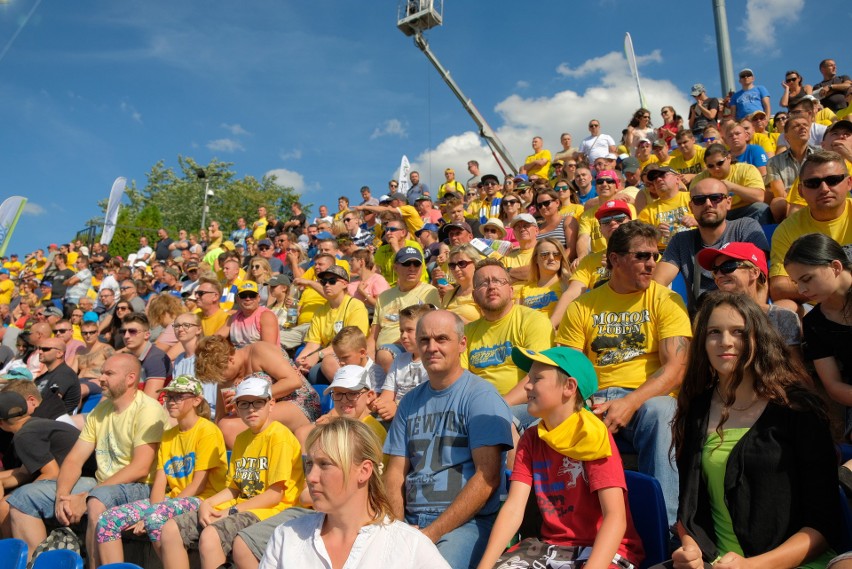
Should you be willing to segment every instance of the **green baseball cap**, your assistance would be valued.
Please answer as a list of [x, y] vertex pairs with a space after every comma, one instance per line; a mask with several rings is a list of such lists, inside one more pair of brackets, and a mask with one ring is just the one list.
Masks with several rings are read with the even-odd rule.
[[188, 375], [182, 375], [174, 378], [172, 380], [167, 386], [159, 390], [159, 392], [182, 393], [188, 393], [197, 396], [202, 396], [202, 386], [199, 380], [192, 376]]
[[512, 359], [517, 366], [526, 372], [530, 370], [534, 361], [559, 368], [565, 373], [577, 381], [578, 389], [583, 400], [587, 399], [598, 390], [598, 382], [595, 370], [589, 359], [581, 352], [572, 348], [564, 347], [556, 347], [538, 352], [522, 348], [514, 347], [512, 353]]

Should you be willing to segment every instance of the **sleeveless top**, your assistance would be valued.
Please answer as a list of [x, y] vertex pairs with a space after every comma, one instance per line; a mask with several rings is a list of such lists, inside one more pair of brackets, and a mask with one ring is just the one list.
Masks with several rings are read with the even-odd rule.
[[[271, 310], [261, 306], [249, 316], [245, 316], [241, 311], [236, 312], [230, 325], [230, 339], [233, 345], [238, 349], [260, 340], [260, 319], [262, 314]], [[280, 329], [276, 326], [276, 337], [273, 344], [280, 345]]]
[[567, 248], [566, 237], [564, 229], [564, 222], [567, 215], [563, 215], [557, 225], [553, 230], [545, 232], [540, 232], [537, 237], [537, 240], [541, 240], [547, 238], [552, 238], [559, 242], [563, 247]]

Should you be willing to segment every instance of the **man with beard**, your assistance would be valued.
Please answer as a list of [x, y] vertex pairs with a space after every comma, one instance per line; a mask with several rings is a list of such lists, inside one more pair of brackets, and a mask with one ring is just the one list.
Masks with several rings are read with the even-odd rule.
[[694, 259], [697, 253], [704, 248], [717, 248], [729, 242], [751, 242], [766, 253], [769, 249], [769, 244], [759, 223], [750, 217], [727, 221], [726, 216], [731, 205], [731, 199], [724, 183], [713, 178], [705, 178], [692, 185], [690, 189], [690, 209], [698, 224], [698, 230], [678, 233], [673, 235], [654, 271], [653, 277], [656, 282], [668, 286], [680, 271], [686, 283], [688, 292], [688, 308], [693, 311], [697, 298], [706, 291], [716, 289], [712, 273], [701, 268]]

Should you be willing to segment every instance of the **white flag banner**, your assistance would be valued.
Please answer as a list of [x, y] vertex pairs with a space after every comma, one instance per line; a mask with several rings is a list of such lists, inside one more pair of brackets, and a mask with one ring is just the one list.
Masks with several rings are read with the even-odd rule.
[[639, 97], [640, 107], [647, 108], [644, 95], [642, 91], [640, 81], [637, 63], [633, 46], [632, 39], [629, 33], [626, 32], [624, 50], [625, 48], [625, 54], [630, 70], [635, 82]]
[[19, 196], [13, 196], [6, 199], [0, 206], [0, 256], [5, 254], [7, 248], [16, 225], [27, 200], [26, 198]]
[[398, 177], [398, 183], [399, 185], [397, 191], [407, 196], [408, 191], [410, 188], [409, 176], [411, 169], [410, 164], [406, 155], [403, 155], [401, 161]]
[[100, 241], [101, 244], [109, 244], [113, 237], [115, 230], [122, 197], [126, 186], [126, 178], [122, 177], [118, 177], [113, 183], [105, 216], [105, 221]]

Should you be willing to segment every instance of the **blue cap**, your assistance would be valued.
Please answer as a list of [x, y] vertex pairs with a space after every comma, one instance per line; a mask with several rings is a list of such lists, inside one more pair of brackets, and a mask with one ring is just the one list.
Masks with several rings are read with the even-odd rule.
[[422, 265], [423, 261], [423, 257], [421, 252], [417, 248], [409, 246], [401, 249], [396, 253], [394, 261], [396, 263], [404, 263], [413, 260], [418, 260]]
[[10, 274], [10, 272], [9, 270], [4, 268], [0, 268], [0, 274]]
[[416, 231], [415, 235], [419, 237], [420, 236], [422, 232], [427, 231], [438, 232], [439, 228], [436, 224], [429, 223], [424, 225], [421, 229]]
[[326, 231], [322, 231], [317, 234], [316, 237], [319, 240], [323, 240], [334, 239], [334, 237], [331, 233]]
[[97, 313], [93, 311], [87, 311], [83, 316], [82, 322], [90, 322], [97, 323], [99, 320]]

